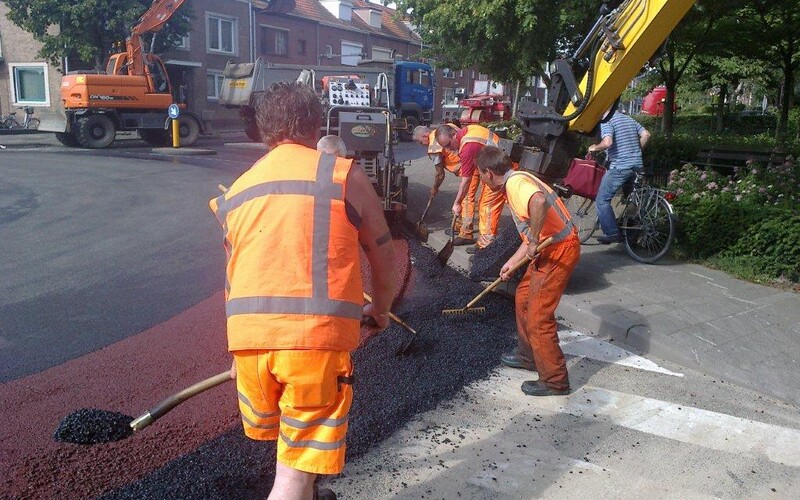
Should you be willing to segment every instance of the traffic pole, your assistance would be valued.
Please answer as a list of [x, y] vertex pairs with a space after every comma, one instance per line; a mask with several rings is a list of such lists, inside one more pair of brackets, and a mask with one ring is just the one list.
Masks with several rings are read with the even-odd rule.
[[174, 148], [180, 148], [180, 136], [179, 119], [172, 119], [172, 144]]

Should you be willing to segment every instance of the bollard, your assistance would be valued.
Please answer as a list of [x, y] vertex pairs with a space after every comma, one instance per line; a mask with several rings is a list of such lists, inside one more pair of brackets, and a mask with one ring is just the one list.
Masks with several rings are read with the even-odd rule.
[[174, 148], [180, 148], [180, 136], [179, 119], [172, 119], [172, 144]]

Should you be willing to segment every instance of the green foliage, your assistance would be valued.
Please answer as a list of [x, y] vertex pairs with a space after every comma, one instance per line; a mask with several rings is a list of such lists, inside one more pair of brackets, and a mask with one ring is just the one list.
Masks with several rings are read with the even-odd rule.
[[800, 215], [787, 209], [772, 212], [768, 218], [756, 224], [748, 231], [743, 234], [733, 246], [720, 254], [720, 261], [726, 265], [754, 269], [759, 274], [774, 278], [781, 278], [800, 283]]
[[[10, 12], [7, 17], [18, 26], [32, 34], [35, 39], [43, 44], [38, 56], [49, 61], [58, 67], [62, 57], [74, 56], [101, 69], [104, 60], [115, 42], [124, 41], [140, 17], [151, 5], [151, 0], [5, 0]], [[185, 3], [157, 36], [156, 52], [172, 46], [183, 36], [187, 34], [190, 27], [191, 10]]]

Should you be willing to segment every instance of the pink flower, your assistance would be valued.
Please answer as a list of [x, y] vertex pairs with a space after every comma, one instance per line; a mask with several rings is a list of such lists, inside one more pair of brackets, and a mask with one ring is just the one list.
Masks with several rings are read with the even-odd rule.
[[708, 176], [707, 176], [706, 172], [703, 172], [700, 177], [701, 182], [706, 180]]
[[716, 190], [718, 187], [717, 183], [715, 182], [711, 182], [706, 185], [706, 189], [712, 190]]

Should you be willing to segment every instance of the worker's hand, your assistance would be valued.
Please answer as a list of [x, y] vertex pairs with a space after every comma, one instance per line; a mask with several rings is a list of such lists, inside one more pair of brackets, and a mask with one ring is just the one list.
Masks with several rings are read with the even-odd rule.
[[431, 188], [430, 192], [430, 196], [431, 198], [435, 197], [438, 193], [439, 189], [437, 186], [435, 186]]
[[370, 322], [366, 322], [367, 325], [377, 329], [378, 330], [385, 330], [389, 325], [389, 317], [388, 312], [384, 313], [379, 313], [374, 307], [372, 303], [364, 305], [362, 316], [362, 324], [365, 324], [365, 319], [374, 323], [374, 325], [370, 324]]
[[462, 207], [460, 203], [455, 203], [452, 208], [453, 213], [458, 217], [460, 217], [462, 212]]
[[508, 281], [512, 276], [510, 273], [510, 271], [518, 261], [512, 256], [502, 267], [500, 271], [500, 277], [502, 281]]
[[588, 147], [587, 150], [589, 153], [593, 153], [597, 151], [598, 151], [598, 149], [597, 145], [593, 144]]
[[236, 369], [235, 360], [231, 362], [233, 363], [232, 364], [230, 370], [230, 378], [234, 380], [236, 379], [237, 373]]

